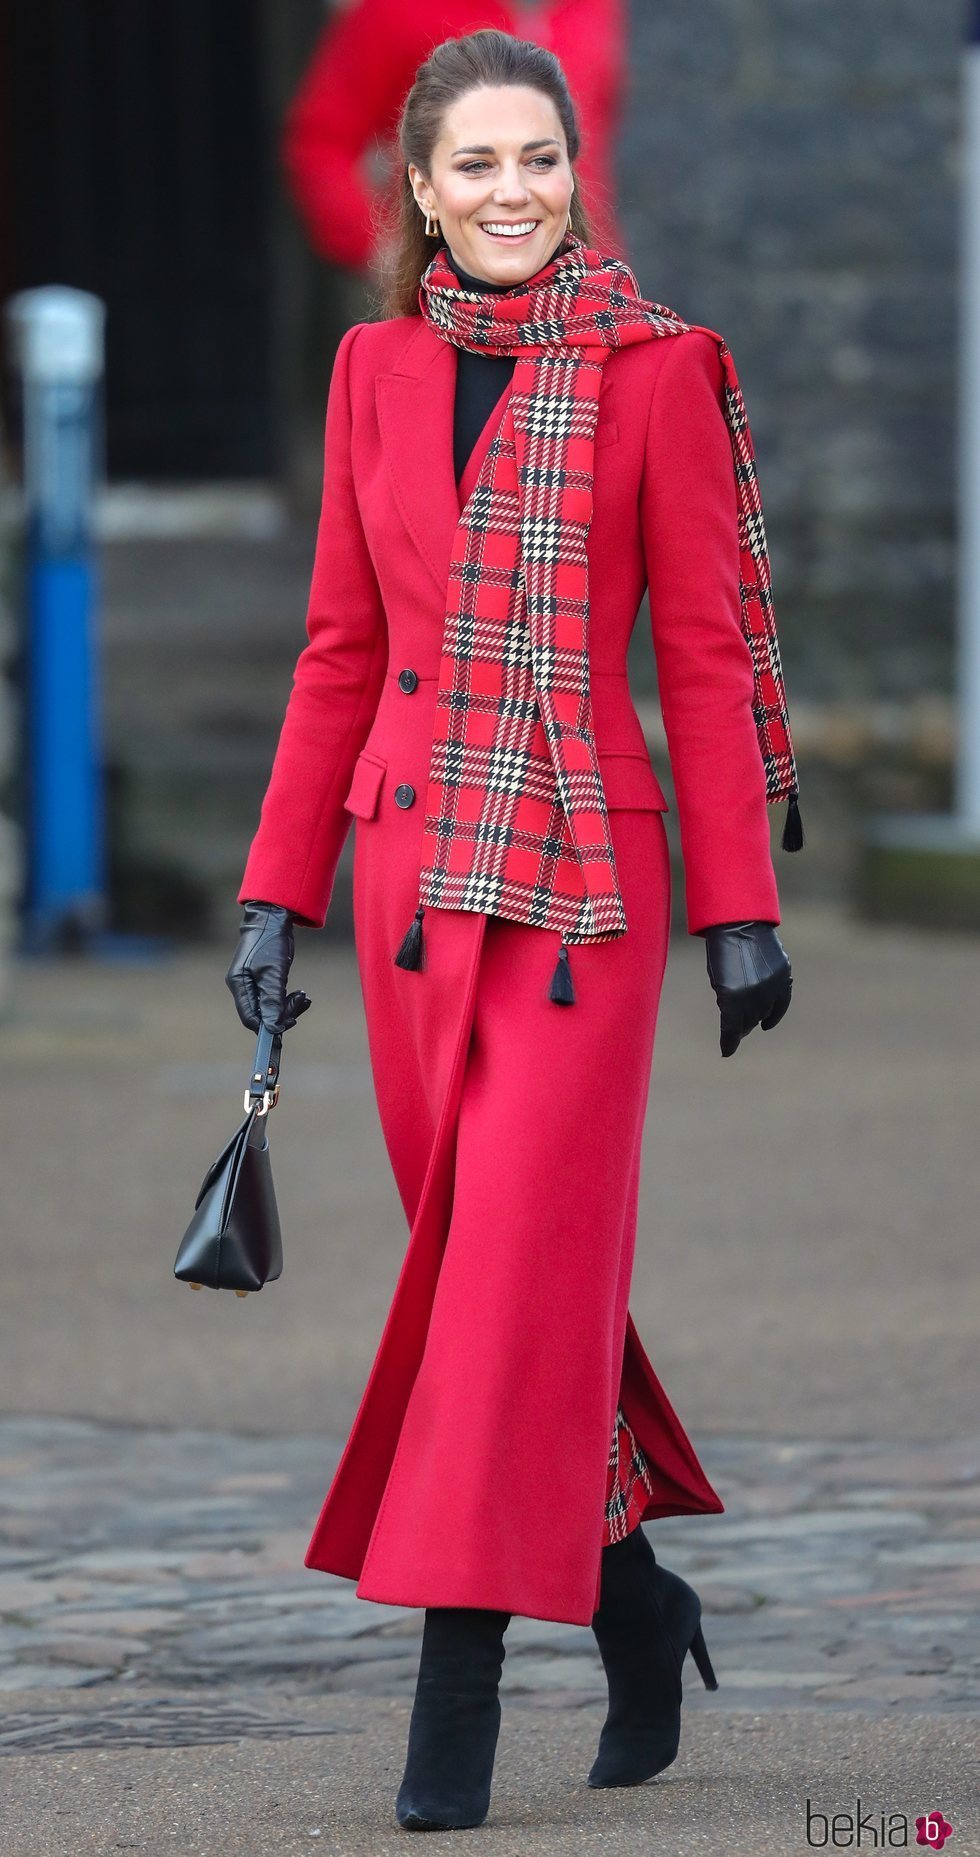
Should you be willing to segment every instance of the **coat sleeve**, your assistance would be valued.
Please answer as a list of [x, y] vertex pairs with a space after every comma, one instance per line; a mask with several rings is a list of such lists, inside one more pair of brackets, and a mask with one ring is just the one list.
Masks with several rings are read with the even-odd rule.
[[641, 519], [660, 700], [676, 796], [684, 870], [688, 930], [693, 935], [714, 924], [751, 919], [780, 922], [779, 903], [773, 864], [764, 768], [752, 708], [754, 682], [751, 652], [741, 628], [738, 503], [733, 450], [724, 404], [724, 371], [716, 340], [708, 331], [692, 330], [672, 338], [651, 398], [641, 499]]
[[309, 926], [323, 927], [341, 851], [353, 818], [344, 809], [356, 759], [370, 730], [383, 685], [387, 656], [387, 632], [383, 604], [361, 523], [352, 474], [349, 360], [361, 325], [355, 325], [341, 339], [333, 367], [326, 416], [323, 493], [306, 623], [308, 642], [298, 658], [272, 769], [237, 900], [257, 899], [282, 904]]

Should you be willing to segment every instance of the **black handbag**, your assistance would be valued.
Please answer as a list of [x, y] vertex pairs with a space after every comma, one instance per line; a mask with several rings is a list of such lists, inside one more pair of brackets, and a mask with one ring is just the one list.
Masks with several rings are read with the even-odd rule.
[[278, 1100], [282, 1036], [262, 1025], [259, 1032], [251, 1077], [244, 1096], [245, 1118], [207, 1172], [197, 1196], [194, 1213], [179, 1246], [173, 1275], [193, 1288], [233, 1289], [241, 1297], [282, 1275], [283, 1263], [281, 1229], [272, 1175], [268, 1133], [268, 1113]]

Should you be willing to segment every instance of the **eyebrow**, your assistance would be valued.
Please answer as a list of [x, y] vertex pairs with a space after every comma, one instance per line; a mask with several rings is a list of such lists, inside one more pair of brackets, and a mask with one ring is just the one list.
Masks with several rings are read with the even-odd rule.
[[[453, 150], [453, 156], [461, 154], [492, 154], [496, 152], [491, 145], [474, 145]], [[557, 138], [546, 138], [525, 143], [522, 147], [521, 153], [530, 150], [553, 146], [558, 146]]]

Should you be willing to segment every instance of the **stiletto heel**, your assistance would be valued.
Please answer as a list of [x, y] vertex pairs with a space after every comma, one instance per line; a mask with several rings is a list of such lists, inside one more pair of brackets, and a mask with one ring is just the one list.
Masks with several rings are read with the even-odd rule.
[[689, 1649], [707, 1688], [716, 1690], [718, 1683], [708, 1655], [701, 1625], [701, 1601], [696, 1591], [678, 1575], [659, 1564], [640, 1525], [620, 1541], [603, 1549], [600, 1604], [592, 1622], [609, 1685], [609, 1708], [587, 1784], [598, 1788], [638, 1785], [671, 1765], [679, 1750], [682, 1692], [681, 1669]]
[[719, 1686], [709, 1656], [703, 1634], [702, 1626], [699, 1622], [689, 1647], [706, 1689], [717, 1690]]

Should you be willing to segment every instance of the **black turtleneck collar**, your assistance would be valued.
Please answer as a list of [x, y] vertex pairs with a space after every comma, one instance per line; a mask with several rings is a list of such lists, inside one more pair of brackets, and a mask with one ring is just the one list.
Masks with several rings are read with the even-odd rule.
[[[471, 290], [501, 293], [514, 287], [508, 283], [494, 283], [474, 276], [463, 269], [453, 257], [447, 244], [446, 249], [446, 260], [449, 267], [464, 287]], [[540, 269], [544, 269], [555, 257], [564, 239], [564, 233]], [[532, 274], [532, 279], [516, 281], [531, 281], [539, 272]]]

